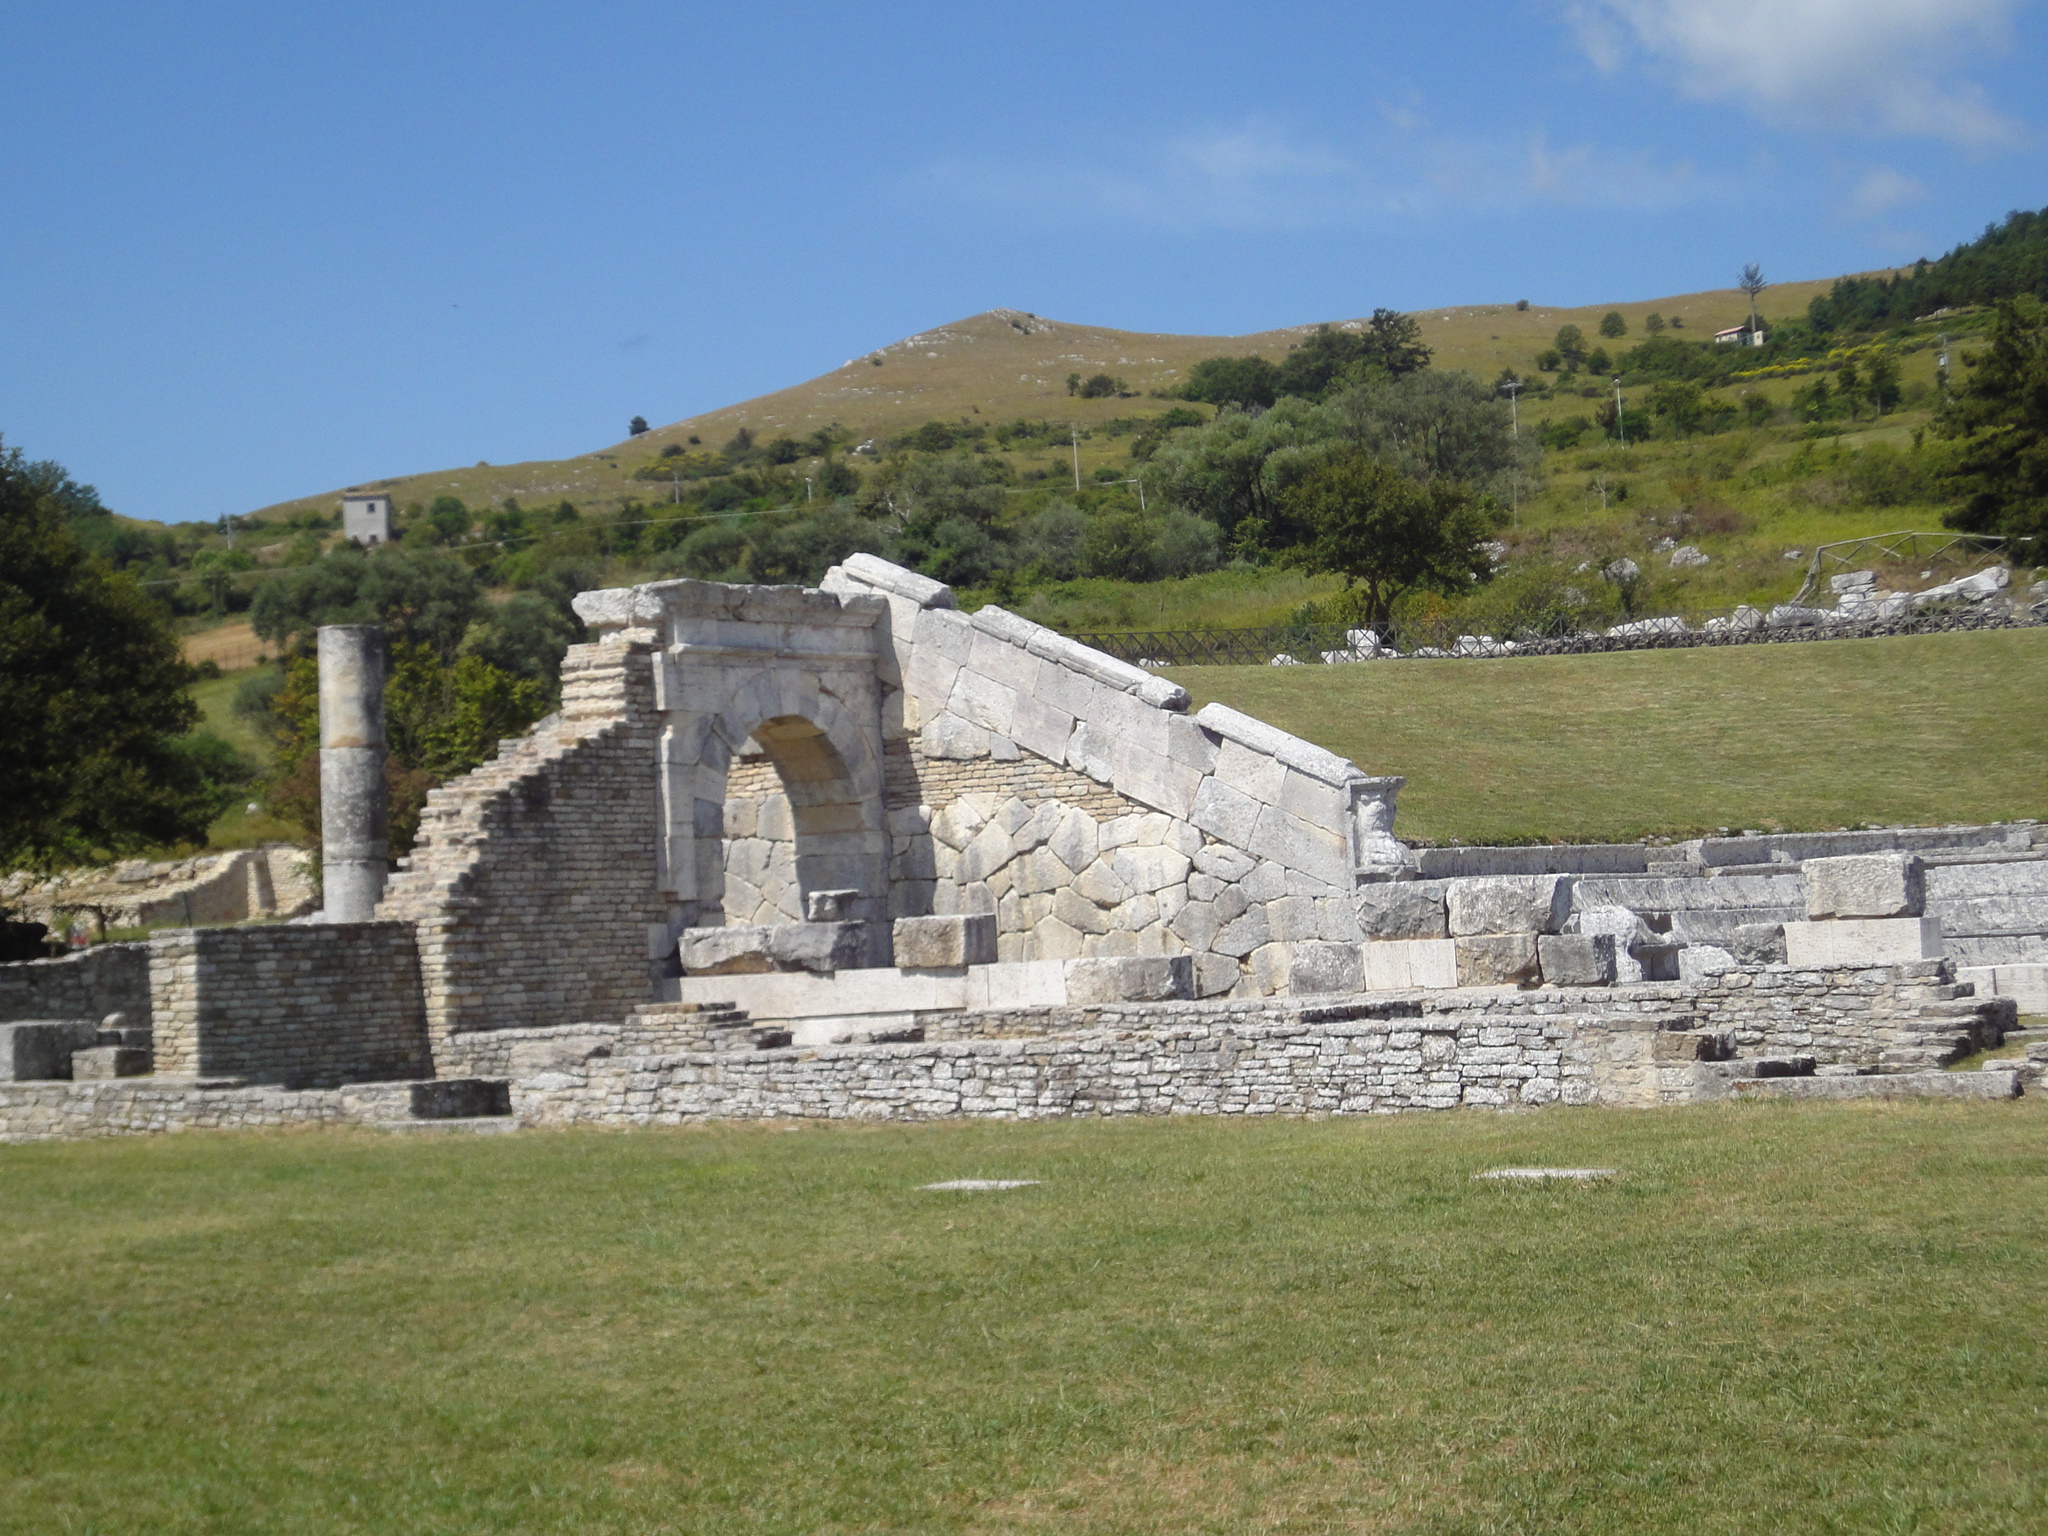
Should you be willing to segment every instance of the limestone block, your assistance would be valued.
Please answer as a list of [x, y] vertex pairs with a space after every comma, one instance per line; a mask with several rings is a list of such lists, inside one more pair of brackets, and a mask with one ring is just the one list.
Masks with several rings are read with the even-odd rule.
[[1198, 789], [1207, 782], [1197, 770], [1186, 766], [1130, 738], [1118, 736], [1111, 751], [1111, 784], [1128, 797], [1182, 819], [1191, 814]]
[[1203, 954], [1195, 957], [1195, 983], [1197, 996], [1209, 997], [1228, 992], [1236, 985], [1242, 975], [1239, 963], [1227, 956]]
[[1191, 861], [1184, 855], [1164, 845], [1121, 847], [1111, 857], [1111, 867], [1117, 877], [1134, 892], [1154, 892], [1181, 885], [1190, 873]]
[[1085, 868], [1097, 855], [1101, 848], [1099, 822], [1078, 807], [1066, 812], [1047, 845], [1050, 850], [1069, 871], [1077, 871]]
[[1320, 941], [1297, 941], [1283, 946], [1287, 952], [1286, 991], [1291, 994], [1354, 993], [1364, 990], [1363, 945]]
[[1257, 865], [1239, 884], [1239, 888], [1251, 902], [1268, 902], [1277, 900], [1288, 893], [1288, 872], [1279, 864], [1268, 860]]
[[1103, 824], [1101, 830], [1101, 847], [1105, 854], [1126, 846], [1157, 846], [1163, 844], [1172, 825], [1172, 819], [1160, 812], [1137, 812], [1116, 817]]
[[1224, 739], [1217, 750], [1214, 772], [1216, 779], [1233, 790], [1263, 804], [1278, 803], [1285, 782], [1286, 766], [1267, 753], [1258, 751], [1238, 741]]
[[1040, 919], [1032, 929], [1031, 959], [1062, 961], [1080, 957], [1083, 949], [1083, 935], [1056, 916], [1047, 916]]
[[92, 1019], [45, 1019], [0, 1024], [0, 1083], [60, 1079], [70, 1076], [73, 1053], [97, 1045], [99, 1025]]
[[1234, 920], [1226, 924], [1212, 942], [1212, 949], [1241, 959], [1271, 939], [1266, 910], [1262, 904], [1248, 908]]
[[1608, 986], [1614, 983], [1617, 973], [1617, 939], [1609, 934], [1546, 934], [1538, 937], [1538, 949], [1542, 979], [1545, 985], [1580, 987]]
[[151, 1070], [151, 1052], [147, 1048], [119, 1044], [94, 1047], [73, 1052], [71, 1056], [71, 1076], [74, 1081], [104, 1080], [148, 1075]]
[[1195, 714], [1195, 720], [1214, 734], [1271, 757], [1287, 767], [1298, 769], [1331, 784], [1342, 786], [1363, 775], [1354, 763], [1257, 719], [1220, 704], [1211, 703]]
[[1089, 723], [1105, 729], [1114, 741], [1136, 745], [1155, 755], [1166, 756], [1169, 750], [1168, 713], [1128, 693], [1105, 690], [1098, 698], [1096, 709], [1089, 715]]
[[1445, 883], [1439, 881], [1377, 882], [1360, 887], [1356, 900], [1358, 919], [1367, 937], [1374, 939], [1430, 939], [1448, 937]]
[[1238, 881], [1255, 868], [1257, 861], [1239, 848], [1218, 844], [1207, 844], [1193, 855], [1194, 867], [1203, 873], [1226, 883]]
[[1208, 901], [1189, 901], [1169, 922], [1170, 929], [1183, 940], [1191, 951], [1207, 952], [1223, 923], [1214, 905]]
[[1540, 974], [1537, 934], [1533, 932], [1497, 933], [1462, 935], [1455, 938], [1458, 986], [1534, 985]]
[[1730, 951], [1740, 965], [1782, 964], [1787, 960], [1784, 924], [1739, 924], [1734, 928]]
[[807, 923], [834, 923], [848, 920], [854, 903], [860, 898], [859, 889], [842, 888], [812, 890], [803, 896], [803, 916]]
[[919, 614], [916, 622], [915, 643], [919, 650], [929, 649], [957, 666], [965, 664], [970, 654], [975, 631], [969, 617], [954, 610], [929, 609]]
[[968, 668], [962, 668], [948, 703], [951, 711], [994, 733], [1012, 736], [1017, 690], [1001, 682]]
[[863, 967], [867, 958], [867, 924], [861, 922], [764, 924], [685, 929], [679, 939], [679, 959], [686, 975], [739, 975], [786, 971], [822, 972]]
[[1269, 931], [1275, 941], [1313, 940], [1320, 937], [1319, 912], [1314, 898], [1290, 895], [1266, 904]]
[[1110, 931], [1111, 925], [1106, 912], [1070, 886], [1054, 892], [1054, 916], [1079, 933], [1099, 935]]
[[1944, 950], [1941, 924], [1938, 918], [1910, 917], [1872, 920], [1845, 919], [1783, 924], [1787, 963], [1796, 968], [1818, 968], [1836, 966], [1878, 966], [1942, 957]]
[[1352, 875], [1348, 836], [1341, 830], [1315, 826], [1275, 806], [1267, 806], [1259, 815], [1251, 846], [1263, 856], [1336, 887], [1350, 883]]
[[1020, 694], [1013, 709], [1011, 735], [1019, 746], [1054, 763], [1063, 763], [1075, 724], [1074, 716], [1032, 695]]
[[1689, 944], [1678, 951], [1679, 979], [1688, 985], [1698, 986], [1715, 977], [1737, 968], [1737, 962], [1730, 950], [1719, 946], [1706, 944]]
[[1096, 717], [1105, 687], [1083, 673], [1055, 665], [1041, 666], [1035, 697], [1049, 707], [1062, 711], [1079, 722]]
[[1877, 854], [1806, 860], [1800, 869], [1808, 919], [1880, 919], [1918, 917], [1925, 911], [1925, 883], [1922, 862], [1915, 856], [1903, 854]]
[[1455, 940], [1446, 939], [1378, 940], [1361, 945], [1362, 990], [1450, 989], [1458, 985]]
[[990, 732], [946, 709], [936, 714], [923, 727], [922, 742], [926, 756], [942, 760], [974, 760], [988, 755], [991, 743]]
[[978, 632], [973, 639], [966, 668], [1024, 695], [1035, 691], [1042, 663], [1020, 644], [987, 631], [983, 625], [991, 613], [999, 610], [985, 609], [972, 616]]
[[1203, 774], [1212, 773], [1218, 756], [1218, 740], [1186, 715], [1172, 714], [1167, 719], [1167, 734], [1168, 756], [1176, 762]]
[[1316, 778], [1290, 768], [1283, 782], [1278, 800], [1280, 807], [1310, 824], [1338, 831], [1344, 827], [1349, 808], [1349, 797], [1347, 793]]
[[1451, 936], [1560, 934], [1571, 911], [1573, 877], [1566, 875], [1489, 877], [1454, 881], [1449, 885], [1447, 899], [1448, 926]]
[[1158, 898], [1150, 893], [1139, 893], [1114, 909], [1112, 916], [1113, 925], [1119, 931], [1139, 933], [1158, 926], [1160, 919]]
[[1112, 908], [1127, 900], [1131, 893], [1130, 889], [1109, 864], [1099, 858], [1089, 864], [1073, 882], [1073, 889], [1099, 907]]
[[1030, 814], [1021, 824], [1008, 827], [1019, 854], [1025, 854], [1041, 847], [1053, 837], [1068, 809], [1064, 802], [1055, 799], [1037, 802], [1030, 805]]
[[1066, 764], [1100, 783], [1110, 783], [1113, 776], [1114, 737], [1107, 728], [1084, 719], [1079, 723], [1069, 739], [1066, 756]]
[[1069, 1004], [1078, 1006], [1191, 998], [1194, 994], [1192, 957], [1184, 955], [1152, 957], [1089, 958], [1073, 961], [1066, 967], [1067, 996]]
[[1195, 826], [1232, 848], [1242, 850], [1253, 846], [1261, 803], [1240, 791], [1232, 788], [1217, 777], [1204, 778], [1200, 785], [1188, 818]]
[[962, 851], [954, 878], [964, 882], [983, 881], [1010, 862], [1015, 852], [1013, 841], [998, 821], [990, 821]]
[[898, 919], [892, 931], [895, 965], [903, 969], [931, 969], [996, 963], [998, 918], [990, 914], [973, 914], [940, 917], [929, 916]]

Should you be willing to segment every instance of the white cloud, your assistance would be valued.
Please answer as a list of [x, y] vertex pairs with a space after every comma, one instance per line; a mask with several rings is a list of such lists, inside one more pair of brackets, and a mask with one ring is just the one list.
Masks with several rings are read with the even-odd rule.
[[1880, 166], [1872, 169], [1863, 176], [1851, 194], [1850, 205], [1855, 213], [1871, 218], [1926, 196], [1926, 188], [1920, 181], [1887, 167]]
[[953, 159], [927, 168], [922, 179], [966, 200], [1012, 207], [1021, 200], [1041, 211], [1167, 228], [1208, 227], [1274, 229], [1349, 227], [1420, 215], [1511, 211], [1544, 204], [1635, 210], [1663, 208], [1733, 192], [1717, 179], [1699, 176], [1690, 164], [1657, 164], [1644, 154], [1616, 154], [1585, 144], [1553, 147], [1541, 133], [1525, 140], [1460, 140], [1420, 132], [1421, 116], [1410, 109], [1400, 112], [1392, 132], [1352, 151], [1297, 137], [1264, 120], [1168, 138], [1121, 165], [1013, 165]]
[[1632, 44], [1671, 67], [1685, 92], [1699, 98], [1744, 101], [1774, 121], [1940, 139], [1969, 146], [2010, 143], [2020, 135], [2019, 125], [1992, 105], [1980, 87], [1954, 72], [1970, 53], [2004, 46], [2010, 16], [2021, 0], [1574, 0], [1569, 14], [1583, 46], [1597, 67], [1610, 72], [1621, 67]]

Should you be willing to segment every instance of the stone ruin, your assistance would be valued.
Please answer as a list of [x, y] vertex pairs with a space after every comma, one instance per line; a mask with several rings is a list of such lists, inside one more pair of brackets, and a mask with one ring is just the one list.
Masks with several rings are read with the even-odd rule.
[[1401, 784], [1223, 706], [994, 607], [964, 615], [946, 586], [859, 554], [810, 589], [673, 581], [582, 594], [575, 603], [594, 636], [565, 659], [562, 710], [429, 799], [414, 851], [385, 882], [380, 635], [359, 625], [321, 631], [325, 909], [297, 922], [174, 929], [71, 959], [0, 968], [0, 1139], [287, 1121], [674, 1122], [702, 1116], [1334, 1111], [1561, 1102], [1654, 1103], [1755, 1092], [2014, 1092], [2028, 1069], [1927, 1076], [2048, 1008], [2048, 841], [2031, 825], [1700, 840], [1674, 848], [1408, 849], [1392, 832]]

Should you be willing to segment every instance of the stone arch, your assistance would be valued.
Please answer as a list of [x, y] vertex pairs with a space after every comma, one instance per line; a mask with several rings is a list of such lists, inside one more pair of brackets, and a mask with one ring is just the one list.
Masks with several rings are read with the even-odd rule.
[[[695, 885], [687, 926], [804, 920], [805, 898], [821, 890], [850, 890], [859, 893], [842, 914], [847, 918], [882, 923], [888, 915], [889, 844], [883, 805], [879, 731], [863, 729], [851, 711], [808, 676], [762, 673], [749, 677], [713, 710], [702, 713], [685, 731], [674, 755], [690, 765]], [[738, 780], [751, 792], [737, 801], [730, 791]]]

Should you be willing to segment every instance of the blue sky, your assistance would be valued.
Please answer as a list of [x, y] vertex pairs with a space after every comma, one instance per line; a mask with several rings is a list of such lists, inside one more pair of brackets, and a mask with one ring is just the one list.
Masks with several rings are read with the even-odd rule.
[[1570, 305], [1727, 286], [1745, 260], [1787, 280], [1934, 256], [2012, 208], [2048, 204], [2048, 17], [2040, 0], [1510, 0], [1493, 4], [753, 5], [195, 4], [20, 7], [10, 15], [0, 78], [0, 437], [97, 485], [117, 511], [175, 521], [208, 518], [387, 474], [582, 452], [617, 439], [634, 413], [661, 423], [798, 381], [902, 335], [994, 306], [1138, 330], [1233, 333], [1367, 312], [1519, 298]]

